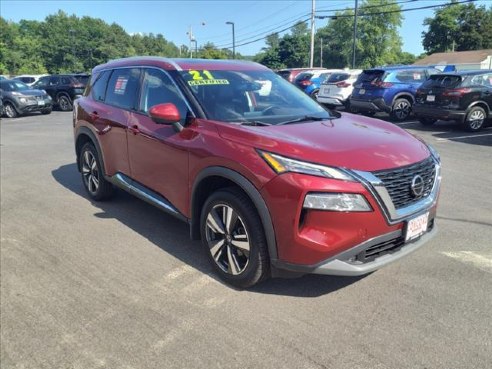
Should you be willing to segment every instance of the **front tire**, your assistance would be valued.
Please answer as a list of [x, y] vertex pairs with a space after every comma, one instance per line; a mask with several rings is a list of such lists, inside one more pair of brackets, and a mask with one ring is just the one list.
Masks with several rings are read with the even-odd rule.
[[45, 109], [40, 112], [44, 115], [46, 115], [51, 114], [52, 110], [50, 107], [49, 109]]
[[103, 201], [111, 197], [113, 193], [113, 185], [105, 179], [102, 169], [101, 161], [93, 144], [89, 142], [82, 147], [79, 158], [79, 165], [83, 183], [85, 188], [91, 199], [98, 201]]
[[7, 118], [15, 118], [19, 115], [13, 104], [9, 102], [6, 102], [4, 106], [4, 112]]
[[476, 132], [483, 128], [486, 118], [486, 111], [482, 108], [478, 106], [475, 106], [470, 109], [465, 118], [464, 125], [465, 130], [472, 132]]
[[396, 99], [394, 103], [393, 102], [392, 110], [390, 114], [391, 118], [397, 122], [401, 122], [408, 118], [411, 112], [412, 107], [412, 103], [407, 99], [403, 98], [398, 98], [400, 99]]
[[219, 276], [226, 282], [238, 288], [245, 288], [250, 287], [267, 278], [269, 271], [269, 261], [264, 230], [256, 209], [247, 196], [236, 188], [228, 188], [213, 193], [206, 201], [203, 207], [200, 224], [202, 242], [206, 250], [209, 260]]

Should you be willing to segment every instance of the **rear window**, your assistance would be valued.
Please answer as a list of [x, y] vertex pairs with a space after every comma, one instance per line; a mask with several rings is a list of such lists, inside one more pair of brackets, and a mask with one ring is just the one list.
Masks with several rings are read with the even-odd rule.
[[384, 71], [380, 70], [364, 70], [360, 75], [357, 80], [357, 83], [370, 83], [380, 81], [384, 74]]
[[334, 73], [330, 75], [327, 81], [328, 83], [332, 82], [334, 83], [346, 80], [350, 77], [350, 74], [344, 73]]
[[297, 81], [309, 80], [313, 75], [313, 73], [303, 72], [304, 73], [300, 73], [295, 79]]
[[288, 79], [291, 73], [290, 71], [279, 71], [276, 73], [285, 79]]
[[433, 75], [421, 86], [424, 88], [440, 87], [449, 88], [454, 88], [458, 86], [462, 81], [462, 77], [461, 76], [439, 75]]

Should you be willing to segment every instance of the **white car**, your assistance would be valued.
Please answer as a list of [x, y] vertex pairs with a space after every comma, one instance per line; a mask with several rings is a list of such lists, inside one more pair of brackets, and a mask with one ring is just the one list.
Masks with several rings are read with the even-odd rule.
[[322, 104], [333, 106], [347, 106], [354, 87], [353, 85], [363, 70], [346, 70], [331, 74], [328, 79], [327, 79], [321, 84], [319, 92], [317, 96], [317, 101]]
[[47, 74], [42, 74], [40, 75], [20, 75], [13, 78], [15, 80], [21, 81], [29, 86], [33, 85], [36, 82], [42, 77], [47, 76]]

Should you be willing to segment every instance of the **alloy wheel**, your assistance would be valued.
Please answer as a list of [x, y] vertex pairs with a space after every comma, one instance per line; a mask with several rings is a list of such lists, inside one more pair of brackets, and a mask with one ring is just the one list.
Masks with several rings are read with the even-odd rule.
[[65, 96], [61, 96], [59, 99], [59, 104], [60, 108], [62, 111], [66, 111], [70, 110], [70, 103], [67, 97]]
[[5, 113], [8, 118], [15, 118], [17, 114], [16, 113], [15, 108], [10, 104], [6, 104], [4, 108]]
[[96, 159], [92, 153], [89, 150], [85, 150], [83, 155], [82, 164], [82, 173], [85, 184], [87, 188], [92, 194], [96, 193], [99, 187], [99, 172]]
[[468, 120], [470, 128], [474, 130], [478, 130], [482, 126], [485, 119], [485, 117], [484, 113], [480, 110], [474, 110], [470, 115]]
[[219, 268], [226, 273], [233, 275], [241, 274], [248, 266], [251, 247], [248, 234], [243, 221], [239, 215], [231, 206], [224, 204], [217, 204], [209, 212], [206, 219], [206, 239], [212, 257]]
[[408, 101], [404, 100], [397, 103], [394, 109], [394, 113], [396, 117], [400, 120], [405, 120], [403, 119], [407, 118], [410, 113], [410, 104]]

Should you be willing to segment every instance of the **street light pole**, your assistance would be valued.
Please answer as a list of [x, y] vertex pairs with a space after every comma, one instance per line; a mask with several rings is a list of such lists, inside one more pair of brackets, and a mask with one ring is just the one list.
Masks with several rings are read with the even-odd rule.
[[232, 31], [233, 47], [233, 59], [235, 59], [235, 26], [234, 22], [229, 21], [225, 23], [228, 24], [232, 26]]

